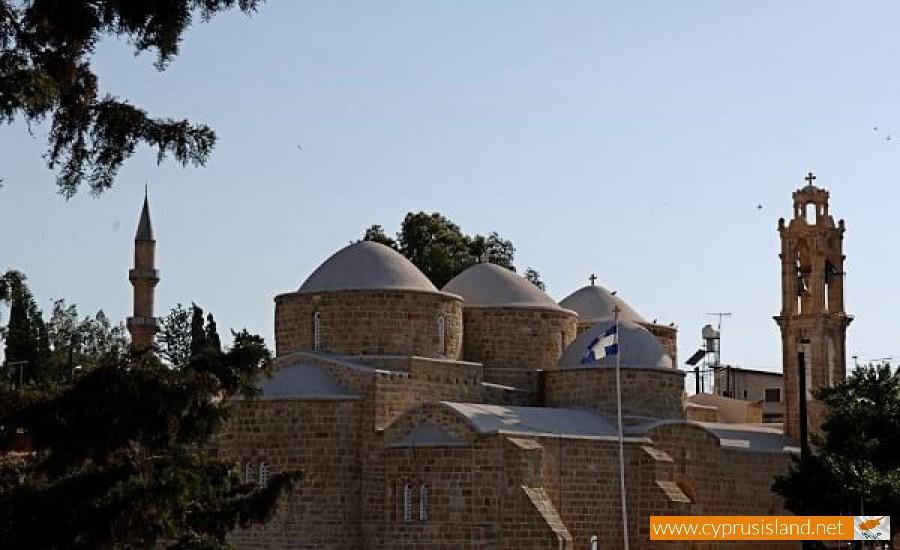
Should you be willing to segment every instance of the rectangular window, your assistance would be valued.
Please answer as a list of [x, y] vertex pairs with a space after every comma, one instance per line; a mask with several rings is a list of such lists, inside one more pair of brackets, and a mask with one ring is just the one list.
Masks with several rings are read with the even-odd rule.
[[404, 487], [403, 498], [404, 520], [406, 522], [412, 521], [412, 510], [413, 488], [411, 484], [406, 484]]
[[766, 388], [764, 398], [765, 402], [770, 403], [777, 403], [781, 401], [781, 388]]
[[420, 486], [419, 517], [419, 521], [427, 521], [429, 518], [429, 486], [424, 484]]
[[259, 471], [258, 482], [259, 486], [264, 486], [268, 483], [270, 475], [270, 470], [268, 464], [265, 462], [261, 462], [259, 466]]

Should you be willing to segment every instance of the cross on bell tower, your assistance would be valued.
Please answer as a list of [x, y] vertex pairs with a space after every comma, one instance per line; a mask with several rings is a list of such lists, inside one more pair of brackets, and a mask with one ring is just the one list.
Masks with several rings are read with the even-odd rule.
[[[845, 334], [853, 318], [844, 311], [844, 258], [842, 247], [845, 225], [842, 219], [836, 225], [829, 211], [829, 192], [812, 184], [816, 177], [809, 172], [805, 178], [807, 185], [793, 193], [793, 218], [788, 222], [783, 218], [777, 222], [781, 240], [781, 262], [782, 304], [780, 314], [774, 318], [781, 330], [783, 354], [784, 394], [784, 432], [802, 445], [806, 427], [815, 432], [823, 420], [824, 406], [812, 397], [814, 390], [832, 385], [846, 376]], [[801, 423], [801, 408], [806, 408], [807, 422]], [[805, 400], [799, 391], [801, 386], [805, 388]]]

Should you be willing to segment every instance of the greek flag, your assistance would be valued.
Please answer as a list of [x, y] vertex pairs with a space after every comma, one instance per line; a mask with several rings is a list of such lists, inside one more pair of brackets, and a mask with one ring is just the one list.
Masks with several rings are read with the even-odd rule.
[[582, 364], [594, 362], [608, 356], [618, 355], [617, 328], [618, 324], [614, 324], [601, 335], [593, 339], [587, 347], [587, 350], [581, 361]]

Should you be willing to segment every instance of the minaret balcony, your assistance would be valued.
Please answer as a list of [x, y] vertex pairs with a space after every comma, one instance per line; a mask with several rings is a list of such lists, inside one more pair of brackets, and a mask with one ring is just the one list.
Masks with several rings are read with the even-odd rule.
[[129, 270], [129, 280], [132, 281], [144, 279], [148, 279], [159, 282], [159, 272], [157, 269], [145, 268], [134, 268]]
[[132, 316], [127, 318], [127, 326], [131, 327], [134, 326], [150, 326], [157, 327], [158, 325], [157, 318], [153, 317], [137, 316]]

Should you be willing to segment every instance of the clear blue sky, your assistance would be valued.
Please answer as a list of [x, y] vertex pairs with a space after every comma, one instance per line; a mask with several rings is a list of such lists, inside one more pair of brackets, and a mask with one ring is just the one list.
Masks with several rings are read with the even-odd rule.
[[103, 43], [96, 62], [103, 90], [129, 99], [156, 114], [208, 122], [220, 139], [207, 167], [184, 169], [168, 161], [159, 167], [146, 149], [123, 170], [115, 189], [96, 199], [83, 192], [68, 202], [55, 193], [54, 175], [42, 165], [46, 128], [37, 128], [31, 138], [22, 124], [0, 128], [0, 267], [24, 270], [44, 311], [59, 296], [77, 304], [83, 314], [101, 309], [123, 321], [132, 305], [127, 273], [145, 183], [149, 184], [162, 280], [156, 293], [159, 314], [177, 303], [195, 301], [216, 314], [220, 327], [246, 327], [273, 340], [273, 295], [296, 289], [320, 262], [377, 222], [393, 233], [408, 210], [441, 211], [471, 233], [495, 231], [515, 242], [517, 265], [537, 268], [557, 300], [583, 285], [591, 272], [649, 319], [678, 323], [683, 360], [698, 346], [707, 311], [730, 311], [723, 328], [723, 361], [780, 370], [780, 339], [772, 318], [779, 310], [778, 218], [790, 215], [791, 195], [809, 169], [832, 194], [832, 212], [847, 221], [846, 308], [857, 317], [849, 330], [848, 353], [864, 359], [900, 355], [894, 283], [898, 274], [900, 141], [900, 6], [895, 2], [604, 2], [476, 1], [304, 2], [272, 0], [250, 19], [235, 12], [192, 27], [170, 69], [158, 74], [148, 56], [135, 57], [125, 43]]

